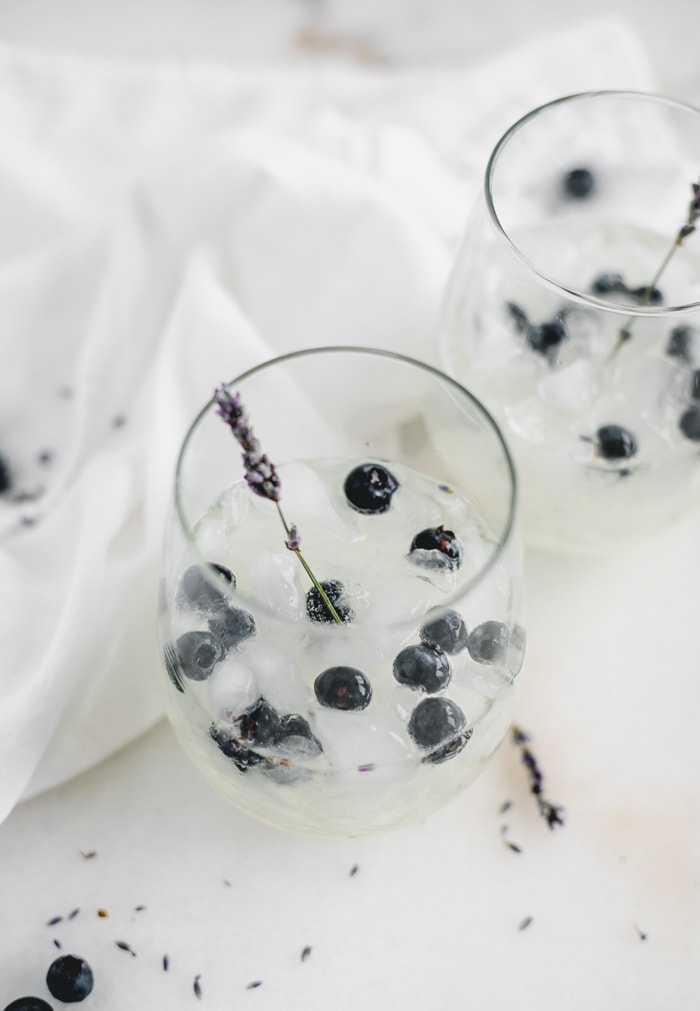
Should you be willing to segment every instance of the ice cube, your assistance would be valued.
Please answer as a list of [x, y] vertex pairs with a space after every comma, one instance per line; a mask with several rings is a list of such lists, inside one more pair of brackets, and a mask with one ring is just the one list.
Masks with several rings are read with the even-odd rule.
[[589, 409], [598, 393], [599, 384], [596, 370], [592, 362], [584, 359], [579, 359], [564, 367], [553, 370], [541, 380], [538, 386], [538, 393], [545, 400], [554, 405], [575, 415]]
[[420, 760], [410, 742], [398, 717], [392, 718], [385, 710], [376, 716], [371, 715], [369, 710], [357, 713], [321, 708], [312, 713], [312, 727], [324, 750], [325, 755], [333, 770], [345, 779], [355, 780], [364, 777], [373, 782], [402, 779], [414, 772]]
[[305, 713], [312, 698], [311, 690], [307, 686], [288, 653], [267, 642], [257, 639], [246, 646], [245, 660], [255, 677], [259, 690], [259, 694], [269, 702], [280, 714], [301, 714]]
[[285, 549], [278, 552], [267, 550], [265, 545], [257, 544], [255, 560], [249, 564], [249, 572], [253, 588], [253, 595], [266, 603], [274, 611], [291, 619], [297, 619], [301, 610], [300, 593], [297, 583], [299, 572], [299, 564], [293, 553]]
[[238, 656], [228, 656], [216, 666], [208, 682], [208, 693], [210, 710], [215, 719], [221, 719], [231, 722], [248, 708], [258, 699], [260, 694], [255, 675], [248, 664]]
[[344, 502], [336, 497], [321, 476], [306, 464], [299, 462], [284, 464], [280, 471], [281, 483], [285, 514], [289, 522], [297, 526], [302, 536], [302, 551], [304, 547], [303, 538], [306, 531], [312, 531], [315, 539], [323, 533], [346, 540], [357, 536], [357, 527], [353, 511], [344, 507], [341, 512], [338, 506]]

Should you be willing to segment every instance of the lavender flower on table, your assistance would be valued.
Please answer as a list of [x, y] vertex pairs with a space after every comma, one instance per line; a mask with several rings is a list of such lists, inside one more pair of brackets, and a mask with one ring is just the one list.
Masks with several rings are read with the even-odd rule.
[[[657, 283], [666, 269], [677, 249], [682, 246], [686, 238], [696, 231], [696, 223], [700, 217], [700, 181], [691, 183], [692, 198], [689, 202], [685, 220], [679, 229], [669, 249], [651, 281], [644, 289], [639, 300], [641, 306], [646, 305], [656, 288]], [[629, 317], [619, 332], [618, 341], [611, 354], [615, 354], [623, 344], [631, 338], [633, 317]]]
[[530, 782], [530, 792], [535, 796], [540, 813], [550, 829], [564, 824], [564, 815], [563, 808], [559, 805], [555, 805], [545, 798], [543, 790], [543, 783], [544, 777], [541, 769], [529, 745], [530, 738], [519, 726], [513, 725], [511, 729], [513, 743], [519, 748], [522, 761], [526, 768]]
[[214, 400], [218, 408], [217, 413], [229, 427], [242, 448], [246, 482], [254, 493], [275, 503], [279, 515], [287, 537], [285, 544], [287, 548], [295, 553], [317, 591], [333, 620], [338, 624], [343, 624], [341, 619], [322, 586], [313, 573], [300, 550], [301, 540], [295, 524], [288, 524], [280, 506], [281, 484], [275, 466], [262, 451], [261, 444], [256, 437], [250, 424], [239, 393], [231, 394], [223, 383], [214, 391]]

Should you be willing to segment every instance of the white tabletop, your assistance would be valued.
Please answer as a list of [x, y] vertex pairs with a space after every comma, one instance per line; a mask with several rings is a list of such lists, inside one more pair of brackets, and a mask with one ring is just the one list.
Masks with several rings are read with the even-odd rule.
[[[84, 775], [18, 806], [0, 828], [0, 1007], [27, 992], [48, 998], [43, 978], [50, 961], [62, 952], [84, 955], [95, 970], [96, 988], [84, 1006], [98, 1011], [197, 1007], [196, 978], [203, 1008], [278, 1011], [481, 1008], [532, 1011], [684, 1011], [697, 1006], [700, 981], [700, 808], [697, 785], [700, 761], [697, 603], [700, 599], [700, 528], [693, 517], [643, 545], [602, 559], [526, 556], [529, 645], [526, 685], [518, 716], [545, 774], [546, 794], [565, 808], [566, 824], [551, 831], [538, 814], [517, 749], [508, 741], [470, 791], [421, 826], [384, 836], [334, 841], [284, 835], [248, 820], [217, 797], [190, 766], [164, 723]], [[550, 6], [546, 0], [473, 10], [457, 0], [227, 0], [105, 0], [99, 6], [86, 0], [0, 0], [0, 41], [25, 47], [122, 58], [218, 61], [235, 66], [304, 65], [317, 60], [397, 68], [470, 65], [527, 36], [577, 23], [579, 9]], [[617, 11], [634, 23], [663, 91], [700, 103], [695, 0], [625, 2]], [[589, 0], [584, 16], [606, 13], [604, 0]]]

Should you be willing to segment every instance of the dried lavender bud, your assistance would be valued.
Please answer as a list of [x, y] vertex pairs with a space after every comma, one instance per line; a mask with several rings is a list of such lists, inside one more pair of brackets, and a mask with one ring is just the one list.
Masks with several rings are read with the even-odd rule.
[[530, 737], [514, 724], [511, 731], [514, 744], [520, 749], [522, 761], [527, 770], [530, 781], [530, 791], [536, 798], [540, 813], [545, 820], [549, 828], [553, 829], [556, 825], [564, 825], [564, 819], [563, 808], [548, 801], [543, 794], [543, 774], [532, 752], [528, 746]]
[[260, 444], [253, 432], [242, 404], [240, 394], [231, 395], [223, 385], [215, 390], [214, 399], [218, 407], [218, 414], [231, 429], [232, 433], [243, 449], [243, 458], [246, 482], [255, 494], [276, 502], [280, 500], [280, 482], [275, 467], [261, 450]]

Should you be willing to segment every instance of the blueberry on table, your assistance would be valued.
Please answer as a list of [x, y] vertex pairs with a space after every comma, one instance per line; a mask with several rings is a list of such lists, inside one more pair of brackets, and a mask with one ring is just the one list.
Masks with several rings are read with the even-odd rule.
[[10, 470], [8, 462], [6, 461], [4, 457], [0, 456], [0, 494], [1, 494], [7, 491], [11, 488], [12, 482]]
[[345, 711], [357, 711], [365, 709], [370, 703], [372, 695], [371, 685], [367, 677], [362, 672], [355, 668], [347, 666], [337, 666], [326, 669], [318, 676], [313, 684], [316, 697], [320, 704], [327, 707]]
[[346, 478], [344, 484], [344, 491], [349, 505], [358, 512], [365, 514], [384, 513], [389, 509], [393, 495], [399, 487], [399, 482], [389, 470], [379, 464], [371, 463], [365, 463], [353, 469]]
[[683, 435], [688, 439], [696, 442], [700, 441], [700, 406], [692, 406], [683, 413], [679, 421], [679, 427]]
[[465, 746], [472, 735], [473, 729], [467, 727], [466, 716], [457, 704], [445, 697], [433, 697], [425, 699], [418, 704], [411, 715], [408, 725], [408, 732], [411, 738], [420, 749], [430, 752], [423, 760], [430, 764], [438, 764], [458, 754]]
[[472, 659], [481, 664], [497, 664], [502, 662], [506, 655], [510, 638], [509, 628], [504, 623], [494, 620], [487, 620], [473, 629], [467, 640], [467, 648]]
[[561, 345], [567, 336], [565, 324], [560, 320], [556, 319], [542, 324], [528, 326], [526, 333], [526, 338], [529, 345], [534, 351], [544, 355], [549, 355]]
[[46, 982], [49, 990], [55, 998], [65, 1003], [81, 1002], [91, 993], [94, 983], [93, 973], [88, 963], [83, 959], [71, 954], [60, 956], [50, 966], [47, 973]]
[[[353, 608], [343, 599], [345, 591], [344, 584], [338, 580], [330, 580], [319, 582], [342, 622], [351, 622], [354, 617]], [[317, 588], [313, 586], [306, 594], [306, 613], [310, 620], [317, 622], [332, 623], [334, 620]]]
[[214, 572], [211, 576], [207, 574], [204, 566], [198, 565], [192, 565], [184, 573], [181, 580], [180, 589], [181, 596], [184, 601], [196, 610], [202, 612], [210, 611], [223, 605], [226, 599], [224, 593], [216, 586], [214, 581], [217, 576], [223, 579], [231, 590], [236, 589], [236, 579], [233, 573], [226, 566], [216, 563], [208, 563], [208, 567]]
[[584, 199], [590, 196], [593, 192], [595, 188], [595, 178], [590, 169], [583, 167], [579, 167], [569, 171], [563, 176], [562, 185], [565, 194], [569, 197], [575, 199]]
[[220, 642], [223, 648], [227, 652], [249, 638], [256, 634], [256, 623], [254, 617], [248, 612], [240, 608], [227, 606], [220, 609], [208, 622], [210, 631]]
[[214, 635], [209, 632], [196, 630], [183, 633], [176, 641], [175, 648], [181, 669], [185, 676], [194, 681], [204, 681], [210, 676], [215, 665], [223, 658], [225, 651], [220, 640]]
[[409, 645], [400, 651], [393, 663], [393, 673], [396, 681], [411, 688], [431, 693], [438, 692], [448, 684], [452, 675], [452, 668], [447, 655], [431, 646], [423, 645]]
[[52, 1006], [42, 999], [31, 996], [27, 996], [18, 998], [5, 1007], [3, 1011], [53, 1011]]
[[598, 453], [604, 460], [616, 460], [629, 459], [637, 453], [637, 442], [635, 436], [628, 430], [616, 424], [609, 424], [601, 427], [596, 431], [595, 440]]
[[419, 532], [412, 540], [409, 551], [409, 557], [417, 564], [423, 567], [437, 569], [458, 569], [462, 563], [463, 553], [461, 545], [453, 531], [447, 530], [442, 526], [427, 528]]
[[422, 642], [440, 649], [449, 655], [453, 655], [461, 651], [467, 645], [468, 632], [462, 616], [457, 612], [450, 609], [441, 614], [437, 617], [426, 622], [420, 629], [420, 637]]

